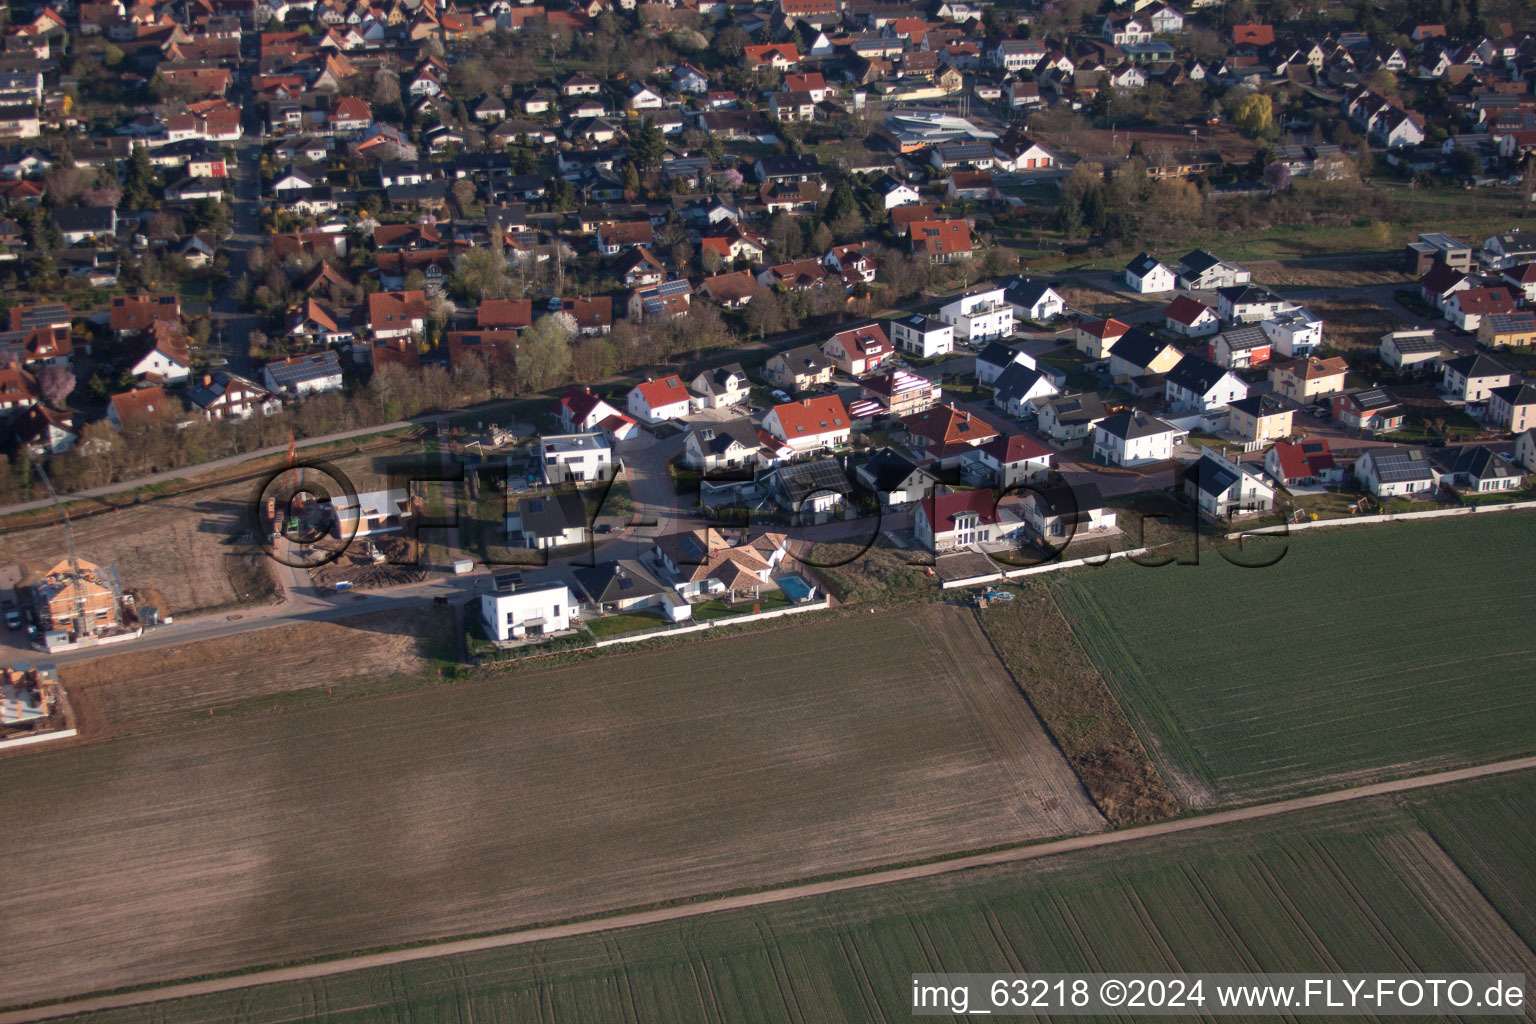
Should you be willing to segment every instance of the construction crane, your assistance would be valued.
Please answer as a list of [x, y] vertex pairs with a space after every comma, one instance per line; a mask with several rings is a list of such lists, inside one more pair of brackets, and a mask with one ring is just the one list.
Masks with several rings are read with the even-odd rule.
[[70, 521], [66, 510], [45, 470], [39, 464], [36, 468], [60, 516], [67, 543], [68, 559], [76, 601], [76, 612], [75, 630], [77, 636], [84, 636], [87, 630], [86, 601], [80, 567]]

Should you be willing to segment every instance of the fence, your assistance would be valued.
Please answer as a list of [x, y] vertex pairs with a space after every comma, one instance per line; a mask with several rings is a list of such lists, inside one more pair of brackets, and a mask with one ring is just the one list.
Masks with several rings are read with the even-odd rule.
[[999, 571], [995, 573], [957, 580], [944, 581], [941, 586], [945, 590], [956, 589], [1005, 580], [1087, 566], [1101, 566], [1115, 559], [1137, 556], [1149, 552], [1147, 547], [1138, 548], [1069, 560], [1044, 563], [1044, 564]]
[[1486, 513], [1536, 509], [1536, 501], [1483, 505], [1471, 505], [1452, 508], [1318, 520], [1288, 525], [1282, 524], [1256, 528], [1251, 530], [1228, 533], [1226, 539], [1277, 533], [1283, 534], [1313, 529], [1384, 523], [1405, 520], [1460, 516]]
[[18, 736], [13, 738], [0, 741], [0, 754], [18, 747], [37, 744], [74, 737], [78, 735], [78, 731], [74, 727], [62, 730]]
[[594, 638], [589, 642], [573, 642], [575, 637], [562, 637], [552, 643], [538, 644], [486, 653], [478, 659], [484, 667], [495, 667], [533, 658], [572, 651], [591, 650], [707, 631], [714, 628], [767, 620], [785, 616], [827, 609], [831, 605], [825, 597], [820, 600], [756, 613], [725, 616], [681, 626], [664, 625], [618, 636], [599, 639]]

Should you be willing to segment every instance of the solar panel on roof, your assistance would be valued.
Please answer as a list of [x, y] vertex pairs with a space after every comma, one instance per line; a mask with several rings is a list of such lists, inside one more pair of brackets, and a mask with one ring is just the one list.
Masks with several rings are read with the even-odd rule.
[[654, 293], [657, 297], [664, 298], [685, 294], [689, 291], [689, 283], [685, 280], [678, 280], [664, 282], [656, 287]]

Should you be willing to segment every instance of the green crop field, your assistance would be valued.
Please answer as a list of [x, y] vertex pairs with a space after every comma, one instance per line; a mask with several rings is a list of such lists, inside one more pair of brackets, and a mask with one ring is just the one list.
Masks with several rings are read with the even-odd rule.
[[1435, 839], [1462, 867], [1474, 884], [1529, 946], [1536, 947], [1536, 864], [1531, 851], [1536, 848], [1536, 787], [1527, 776], [1510, 776], [1487, 781], [1475, 787], [1457, 787], [1431, 792], [1415, 802], [1417, 817]]
[[258, 1024], [304, 1019], [511, 1022], [529, 1021], [806, 1022], [908, 1020], [911, 973], [933, 971], [1458, 971], [1536, 972], [1536, 956], [1414, 817], [1419, 801], [1476, 804], [1502, 791], [1529, 811], [1536, 796], [1536, 773], [1471, 782], [1434, 794], [1365, 801], [991, 869], [584, 937], [449, 957], [96, 1015], [97, 1024], [190, 1024], [213, 1020]]
[[1270, 568], [1241, 569], [1206, 550], [1197, 566], [1118, 566], [1073, 575], [1054, 589], [1064, 612], [1180, 794], [1193, 806], [1268, 798], [1294, 791], [1336, 787], [1363, 779], [1501, 758], [1535, 751], [1536, 649], [1530, 628], [1536, 595], [1536, 517], [1525, 513], [1293, 535], [1284, 559]]

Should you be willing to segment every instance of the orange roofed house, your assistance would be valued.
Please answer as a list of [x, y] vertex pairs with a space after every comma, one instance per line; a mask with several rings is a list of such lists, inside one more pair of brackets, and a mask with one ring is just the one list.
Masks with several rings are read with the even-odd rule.
[[661, 578], [684, 598], [716, 594], [756, 596], [764, 587], [773, 587], [770, 578], [772, 568], [782, 560], [787, 550], [785, 535], [777, 533], [767, 533], [744, 543], [733, 545], [716, 529], [707, 528], [681, 533], [669, 534], [658, 539], [652, 551]]
[[861, 376], [876, 371], [882, 364], [893, 356], [893, 349], [883, 329], [879, 324], [872, 323], [839, 332], [822, 345], [822, 352], [841, 371], [852, 376]]
[[973, 254], [973, 245], [968, 222], [961, 220], [914, 221], [909, 227], [912, 254], [919, 258], [926, 258], [928, 262], [938, 264], [970, 259]]
[[840, 398], [833, 394], [778, 405], [769, 410], [762, 421], [764, 429], [799, 455], [845, 444], [851, 437], [851, 420]]
[[972, 452], [996, 438], [999, 431], [969, 412], [957, 409], [952, 405], [942, 405], [905, 419], [903, 423], [911, 439], [912, 444], [924, 460], [931, 460], [943, 467], [961, 464]]
[[688, 415], [693, 406], [693, 395], [678, 375], [674, 374], [662, 378], [648, 380], [632, 388], [627, 397], [627, 408], [629, 415], [645, 423], [653, 424]]
[[70, 630], [78, 635], [99, 632], [119, 627], [122, 622], [120, 593], [121, 587], [115, 571], [82, 559], [76, 559], [72, 568], [69, 560], [64, 560], [55, 565], [32, 587], [40, 626], [45, 631]]

